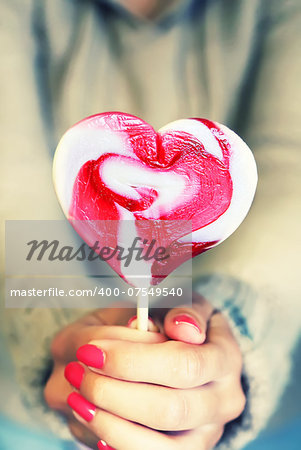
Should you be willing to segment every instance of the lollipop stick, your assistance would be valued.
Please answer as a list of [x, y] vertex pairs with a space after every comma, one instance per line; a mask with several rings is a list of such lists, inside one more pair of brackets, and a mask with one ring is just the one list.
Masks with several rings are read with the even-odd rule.
[[148, 331], [148, 304], [149, 302], [148, 295], [149, 294], [145, 295], [140, 294], [138, 297], [137, 306], [137, 329], [141, 331]]

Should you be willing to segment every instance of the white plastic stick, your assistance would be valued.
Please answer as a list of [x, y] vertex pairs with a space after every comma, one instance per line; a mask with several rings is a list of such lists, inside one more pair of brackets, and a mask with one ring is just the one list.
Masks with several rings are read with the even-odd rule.
[[137, 329], [141, 331], [148, 331], [148, 316], [149, 302], [148, 295], [141, 295], [141, 293], [138, 297], [137, 306]]

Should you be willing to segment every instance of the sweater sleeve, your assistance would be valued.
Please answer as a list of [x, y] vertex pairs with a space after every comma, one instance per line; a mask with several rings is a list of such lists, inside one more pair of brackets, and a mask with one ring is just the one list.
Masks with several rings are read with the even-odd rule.
[[1, 336], [6, 354], [2, 352], [1, 356], [5, 361], [5, 370], [1, 375], [1, 384], [8, 387], [7, 391], [3, 390], [1, 409], [2, 413], [27, 426], [31, 429], [42, 430], [47, 433], [51, 432], [56, 436], [65, 439], [72, 439], [71, 435], [63, 417], [55, 411], [50, 409], [45, 402], [43, 393], [46, 382], [52, 370], [52, 360], [50, 352], [51, 340], [58, 331], [84, 314], [85, 310], [64, 309], [35, 309], [4, 309], [0, 319], [1, 327]]

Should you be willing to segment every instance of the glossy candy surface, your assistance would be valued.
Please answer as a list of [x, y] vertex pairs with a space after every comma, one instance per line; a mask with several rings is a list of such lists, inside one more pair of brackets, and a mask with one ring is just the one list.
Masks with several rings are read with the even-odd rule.
[[[65, 214], [79, 234], [90, 246], [97, 240], [113, 249], [118, 245], [128, 246], [134, 235], [150, 241], [154, 238], [158, 245], [168, 248], [171, 258], [163, 263], [156, 261], [148, 268], [150, 283], [156, 284], [182, 262], [222, 242], [240, 225], [250, 208], [255, 192], [257, 180], [256, 164], [249, 148], [235, 133], [223, 125], [204, 119], [186, 119], [173, 122], [156, 131], [143, 120], [128, 114], [116, 112], [109, 112], [86, 118], [68, 130], [61, 140], [57, 149], [54, 164], [54, 181], [58, 197]], [[108, 262], [118, 274], [128, 281], [124, 264], [112, 257]], [[129, 232], [129, 222], [133, 228]]]

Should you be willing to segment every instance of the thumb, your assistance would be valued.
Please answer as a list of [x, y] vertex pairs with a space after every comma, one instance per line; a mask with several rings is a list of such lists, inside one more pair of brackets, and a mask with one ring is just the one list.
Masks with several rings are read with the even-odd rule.
[[206, 340], [207, 324], [213, 312], [213, 306], [198, 294], [193, 294], [193, 303], [192, 307], [182, 306], [170, 310], [165, 317], [164, 324], [164, 332], [171, 339], [193, 344], [201, 344]]

